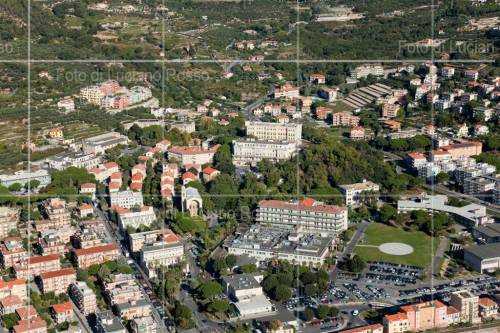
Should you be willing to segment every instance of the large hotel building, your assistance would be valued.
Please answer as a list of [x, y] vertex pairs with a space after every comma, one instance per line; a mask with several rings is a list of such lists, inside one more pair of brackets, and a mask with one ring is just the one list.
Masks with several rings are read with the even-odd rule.
[[264, 200], [259, 203], [257, 213], [257, 221], [264, 225], [282, 228], [295, 229], [300, 232], [319, 234], [325, 236], [336, 236], [348, 228], [348, 208], [331, 205], [326, 205], [309, 197], [298, 201], [292, 201]]
[[245, 123], [247, 136], [253, 136], [259, 140], [285, 141], [299, 143], [301, 139], [302, 133], [302, 124], [290, 123], [283, 124], [281, 123], [264, 122], [254, 121], [246, 121]]

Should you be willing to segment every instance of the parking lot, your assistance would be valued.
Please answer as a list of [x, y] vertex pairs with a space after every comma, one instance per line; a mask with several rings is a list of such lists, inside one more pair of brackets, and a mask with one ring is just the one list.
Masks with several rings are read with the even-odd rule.
[[480, 278], [446, 282], [433, 285], [428, 287], [424, 287], [399, 291], [399, 295], [401, 298], [400, 303], [406, 303], [414, 299], [425, 298], [429, 296], [435, 297], [444, 300], [448, 300], [451, 292], [466, 289], [470, 290], [475, 294], [484, 294], [494, 290], [500, 289], [500, 282], [494, 277], [478, 277]]

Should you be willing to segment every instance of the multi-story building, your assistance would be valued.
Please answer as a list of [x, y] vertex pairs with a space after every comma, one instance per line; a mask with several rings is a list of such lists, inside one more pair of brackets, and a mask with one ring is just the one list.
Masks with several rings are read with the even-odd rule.
[[293, 142], [297, 143], [301, 141], [302, 133], [302, 125], [295, 123], [274, 123], [270, 122], [250, 121], [245, 121], [246, 132], [247, 136], [252, 136], [259, 140], [265, 140], [280, 141]]
[[478, 323], [482, 320], [479, 315], [479, 297], [473, 294], [467, 290], [462, 290], [460, 291], [456, 291], [451, 293], [450, 298], [450, 305], [457, 309], [460, 313], [460, 321], [464, 323], [470, 323], [474, 324]]
[[117, 312], [121, 318], [125, 318], [129, 320], [144, 317], [151, 316], [152, 308], [151, 303], [142, 298], [138, 300], [130, 300], [124, 303], [116, 304], [115, 308]]
[[351, 76], [353, 79], [357, 79], [366, 78], [370, 75], [375, 76], [383, 76], [384, 74], [384, 70], [382, 66], [383, 65], [371, 64], [364, 64], [362, 65], [357, 67], [351, 71]]
[[153, 245], [158, 242], [170, 242], [178, 240], [178, 237], [171, 229], [163, 228], [162, 229], [143, 232], [135, 233], [129, 235], [129, 246], [130, 252], [134, 253], [138, 253], [144, 246], [149, 245]]
[[45, 272], [60, 270], [61, 268], [60, 260], [58, 255], [50, 254], [51, 255], [37, 256], [28, 258], [25, 262], [23, 262], [19, 265], [14, 266], [14, 270], [17, 278], [30, 279], [35, 276]]
[[51, 198], [42, 202], [41, 209], [42, 212], [47, 219], [52, 222], [54, 227], [62, 227], [71, 223], [71, 216], [70, 212], [66, 209], [66, 201], [62, 199], [58, 198]]
[[500, 268], [500, 243], [488, 243], [490, 244], [479, 245], [475, 245], [464, 249], [464, 261], [469, 265], [475, 270], [481, 273], [486, 272], [493, 272]]
[[124, 303], [129, 301], [143, 299], [144, 295], [136, 280], [132, 275], [124, 274], [116, 274], [111, 276], [109, 280], [105, 281], [104, 286], [105, 291], [105, 295], [108, 301], [113, 305]]
[[0, 182], [2, 186], [8, 187], [13, 184], [20, 184], [21, 186], [25, 186], [32, 181], [36, 180], [40, 183], [38, 187], [44, 187], [48, 185], [51, 181], [51, 177], [48, 171], [43, 169], [41, 169], [36, 171], [32, 169], [30, 172], [23, 170], [18, 171], [11, 175], [0, 175]]
[[118, 257], [120, 252], [118, 244], [113, 243], [97, 246], [92, 248], [80, 249], [76, 249], [73, 251], [79, 268], [87, 268], [95, 264], [101, 264], [107, 261], [112, 260], [116, 260]]
[[20, 237], [4, 237], [2, 243], [0, 246], [0, 257], [3, 268], [8, 268], [20, 263], [24, 261], [28, 258], [28, 254], [24, 248], [22, 238]]
[[398, 113], [401, 107], [399, 104], [397, 104], [385, 103], [382, 107], [382, 117], [385, 118], [393, 118], [398, 116]]
[[347, 112], [338, 112], [332, 114], [332, 126], [336, 127], [337, 126], [344, 126], [351, 127], [358, 126], [360, 118], [351, 114]]
[[59, 270], [41, 273], [40, 275], [41, 289], [44, 294], [49, 292], [53, 292], [57, 295], [67, 293], [68, 288], [71, 284], [76, 283], [76, 273], [73, 268], [67, 268]]
[[20, 209], [15, 208], [11, 208], [4, 206], [0, 206], [0, 238], [2, 239], [8, 236], [10, 231], [17, 229], [17, 224], [19, 221], [20, 213]]
[[72, 167], [90, 169], [98, 166], [101, 161], [101, 156], [97, 156], [93, 154], [78, 153], [74, 152], [67, 152], [52, 156], [46, 159], [46, 163], [48, 168], [56, 170], [63, 170]]
[[149, 226], [156, 221], [156, 216], [153, 207], [148, 206], [144, 206], [139, 209], [129, 209], [120, 207], [116, 210], [118, 214], [118, 221], [121, 229], [125, 230], [129, 227], [136, 229], [142, 225]]
[[348, 219], [348, 210], [344, 207], [328, 205], [310, 198], [303, 198], [305, 199], [294, 201], [262, 200], [258, 205], [257, 216], [257, 221], [263, 224], [267, 224], [273, 226], [297, 230], [309, 233], [314, 233], [330, 235], [338, 235], [343, 231], [347, 229]]
[[352, 127], [350, 131], [350, 139], [356, 141], [364, 140], [365, 138], [365, 130], [363, 127], [359, 126], [354, 126], [356, 127]]
[[96, 312], [97, 308], [97, 299], [95, 294], [91, 288], [87, 286], [86, 282], [78, 281], [71, 285], [69, 294], [71, 298], [77, 307], [84, 315], [88, 315]]
[[222, 283], [225, 293], [232, 301], [240, 317], [256, 316], [254, 315], [269, 313], [273, 311], [273, 306], [264, 294], [261, 286], [258, 281], [262, 279], [258, 276], [247, 274], [237, 274], [239, 275], [224, 276], [222, 279]]
[[184, 245], [181, 238], [176, 235], [173, 232], [158, 234], [158, 236], [163, 235], [156, 241], [143, 245], [140, 250], [140, 257], [141, 263], [149, 277], [155, 277], [157, 268], [160, 267], [166, 267], [180, 263], [183, 259], [184, 255]]
[[299, 87], [293, 85], [289, 83], [287, 83], [281, 86], [275, 87], [274, 87], [273, 91], [273, 95], [275, 99], [282, 98], [291, 99], [296, 98], [300, 96], [300, 92]]
[[383, 319], [383, 324], [385, 329], [385, 333], [404, 333], [410, 331], [410, 322], [408, 316], [403, 312], [397, 312], [399, 313], [389, 315], [385, 315]]
[[109, 132], [107, 133], [87, 138], [82, 140], [82, 148], [84, 153], [97, 155], [102, 154], [107, 150], [120, 145], [128, 145], [129, 141], [128, 137], [124, 136], [117, 132]]
[[242, 166], [248, 164], [253, 166], [263, 159], [267, 159], [275, 162], [279, 161], [288, 160], [295, 156], [299, 147], [297, 143], [284, 141], [266, 141], [247, 139], [233, 140], [233, 148], [234, 152], [233, 157], [233, 164], [237, 166]]
[[[463, 185], [464, 193], [468, 195], [485, 195], [489, 193], [491, 194], [491, 199], [493, 199], [493, 192], [500, 184], [500, 178], [494, 177], [482, 176], [484, 177], [479, 177], [465, 178]], [[487, 199], [484, 196], [483, 199]]]
[[55, 318], [56, 323], [61, 324], [65, 322], [66, 322], [70, 323], [74, 321], [74, 314], [72, 304], [70, 301], [62, 303], [52, 305], [52, 313], [54, 320]]
[[195, 122], [193, 121], [189, 122], [174, 122], [170, 123], [170, 127], [178, 129], [181, 132], [188, 133], [188, 134], [192, 133], [196, 131]]
[[102, 312], [96, 313], [96, 329], [97, 333], [127, 333], [128, 331], [122, 323], [120, 319], [113, 314], [113, 312], [108, 310]]
[[0, 313], [2, 316], [16, 312], [16, 310], [22, 307], [23, 307], [23, 301], [17, 296], [7, 296], [7, 297], [0, 299]]
[[136, 318], [130, 322], [131, 328], [133, 333], [155, 333], [159, 330], [156, 323], [152, 317], [144, 317], [142, 318]]
[[374, 195], [379, 192], [379, 185], [367, 180], [363, 180], [361, 183], [349, 184], [339, 186], [345, 197], [345, 202], [346, 206], [358, 205], [363, 193], [367, 193], [369, 195]]
[[183, 165], [190, 164], [197, 164], [201, 165], [206, 164], [211, 164], [214, 156], [220, 146], [218, 144], [211, 147], [206, 148], [199, 146], [173, 146], [168, 149], [168, 156], [170, 159], [174, 159], [178, 161]]
[[143, 199], [142, 192], [139, 192], [128, 190], [124, 191], [118, 191], [110, 194], [110, 207], [120, 207], [129, 209], [133, 208], [142, 207], [143, 205]]
[[480, 298], [479, 299], [479, 313], [481, 318], [486, 319], [494, 319], [498, 318], [498, 313], [499, 305], [495, 301], [488, 297], [482, 297]]
[[0, 281], [0, 300], [10, 296], [15, 296], [19, 297], [23, 301], [27, 301], [27, 290], [26, 281], [23, 279], [15, 279], [17, 280], [5, 281]]
[[245, 255], [254, 258], [260, 262], [264, 262], [276, 259], [291, 262], [302, 265], [320, 266], [325, 263], [333, 248], [334, 244], [334, 237], [322, 237], [313, 234], [297, 232], [283, 228], [268, 227], [263, 224], [257, 224], [252, 226], [247, 232], [228, 239], [224, 245], [227, 249], [228, 253], [240, 256]]
[[95, 85], [93, 86], [88, 86], [80, 89], [80, 97], [90, 103], [96, 105], [101, 105], [102, 100], [105, 96], [105, 95], [101, 90], [99, 86]]
[[333, 88], [325, 86], [321, 86], [318, 91], [318, 95], [322, 98], [326, 99], [328, 102], [332, 102], [336, 100], [337, 98], [339, 89], [337, 88]]

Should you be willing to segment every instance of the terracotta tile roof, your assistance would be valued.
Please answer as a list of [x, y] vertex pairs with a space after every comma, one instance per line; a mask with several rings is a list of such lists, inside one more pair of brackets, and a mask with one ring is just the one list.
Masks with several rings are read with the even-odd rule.
[[93, 206], [88, 204], [83, 204], [79, 206], [79, 210], [81, 211], [84, 210], [93, 209]]
[[418, 159], [423, 160], [421, 159], [426, 159], [425, 155], [423, 153], [417, 152], [410, 152], [412, 153], [408, 153], [408, 156], [413, 159], [415, 160]]
[[80, 188], [82, 189], [86, 188], [84, 189], [94, 189], [96, 188], [96, 184], [92, 183], [85, 183], [81, 184]]
[[68, 312], [73, 310], [71, 302], [68, 301], [68, 302], [57, 304], [52, 305], [52, 307], [54, 311], [56, 314], [61, 313]]
[[138, 191], [142, 190], [142, 182], [135, 182], [130, 185], [131, 190]]
[[22, 333], [26, 332], [45, 327], [47, 327], [47, 325], [45, 321], [40, 318], [30, 321], [20, 321], [19, 324], [13, 327], [13, 331], [16, 333]]
[[119, 172], [114, 172], [110, 175], [110, 179], [114, 180], [118, 179], [121, 180], [122, 176], [122, 172], [118, 171]]
[[218, 170], [209, 166], [208, 166], [204, 168], [203, 171], [204, 174], [210, 175], [216, 172], [218, 172]]
[[115, 162], [107, 162], [109, 163], [105, 163], [104, 166], [103, 164], [104, 168], [109, 169], [113, 168], [118, 167], [118, 164]]
[[5, 297], [0, 300], [0, 303], [4, 308], [7, 307], [20, 304], [21, 306], [23, 303], [19, 296], [15, 295], [11, 295], [9, 296]]
[[397, 314], [387, 315], [385, 317], [386, 320], [391, 322], [392, 321], [397, 321], [408, 320], [408, 318], [406, 314], [404, 313], [395, 313]]
[[448, 306], [447, 310], [447, 314], [449, 315], [451, 314], [455, 314], [460, 312], [459, 310], [452, 306]]
[[72, 268], [67, 268], [63, 269], [54, 271], [46, 272], [40, 274], [40, 277], [42, 280], [47, 279], [64, 276], [75, 274], [76, 274], [74, 269]]
[[197, 177], [193, 173], [188, 171], [189, 172], [185, 172], [182, 176], [183, 181], [184, 180], [189, 179], [196, 179]]
[[203, 149], [200, 147], [194, 147], [178, 146], [174, 146], [169, 149], [168, 152], [177, 154], [182, 155], [193, 155], [198, 154], [215, 153], [221, 145], [217, 144], [207, 149]]
[[497, 306], [497, 303], [491, 299], [487, 297], [483, 297], [479, 299], [479, 304], [485, 307], [492, 307]]
[[121, 186], [122, 185], [118, 182], [110, 182], [108, 186], [109, 189], [119, 189]]
[[51, 255], [40, 256], [32, 257], [28, 258], [27, 263], [28, 265], [51, 261], [59, 261], [59, 257], [58, 256], [54, 254], [49, 254]]
[[0, 289], [8, 288], [9, 289], [13, 288], [14, 286], [23, 285], [27, 282], [23, 279], [15, 279], [17, 280], [5, 281], [0, 281]]
[[118, 250], [119, 246], [115, 243], [110, 243], [112, 244], [108, 244], [90, 248], [84, 249], [75, 249], [74, 252], [77, 256], [92, 254], [103, 252], [107, 252], [115, 250]]
[[34, 316], [38, 316], [38, 312], [36, 310], [33, 305], [29, 304], [31, 305], [21, 307], [15, 310], [16, 314], [21, 318], [21, 320]]

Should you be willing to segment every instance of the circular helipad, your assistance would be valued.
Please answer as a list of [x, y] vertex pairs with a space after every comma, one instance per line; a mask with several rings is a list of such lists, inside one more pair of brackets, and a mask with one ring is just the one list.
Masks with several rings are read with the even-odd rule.
[[396, 255], [401, 256], [410, 254], [414, 251], [413, 247], [407, 244], [396, 242], [392, 242], [388, 243], [384, 243], [379, 246], [378, 249], [382, 252], [386, 254], [392, 255]]

